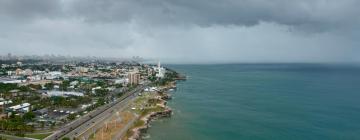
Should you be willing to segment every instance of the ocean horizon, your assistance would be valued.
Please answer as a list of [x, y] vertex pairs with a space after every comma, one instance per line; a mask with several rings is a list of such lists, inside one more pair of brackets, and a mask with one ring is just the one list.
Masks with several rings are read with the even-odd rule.
[[168, 67], [186, 75], [189, 79], [177, 83], [177, 90], [171, 93], [174, 98], [168, 104], [173, 110], [173, 117], [160, 119], [151, 123], [151, 127], [143, 138], [151, 140], [227, 140], [231, 139], [252, 140], [266, 140], [270, 139], [281, 140], [317, 140], [321, 139], [330, 140], [360, 140], [360, 107], [359, 103], [360, 95], [360, 66], [348, 64], [341, 65], [331, 64], [287, 64], [239, 64], [199, 65], [168, 65]]

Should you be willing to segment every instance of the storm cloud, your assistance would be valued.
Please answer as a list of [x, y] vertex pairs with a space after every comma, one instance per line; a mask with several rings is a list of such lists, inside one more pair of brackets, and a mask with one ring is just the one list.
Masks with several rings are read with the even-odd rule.
[[86, 56], [90, 55], [122, 57], [141, 56], [147, 58], [160, 59], [168, 62], [191, 63], [251, 62], [358, 62], [360, 58], [356, 55], [359, 51], [360, 19], [360, 1], [356, 0], [233, 0], [199, 0], [193, 1], [173, 0], [41, 0], [0, 0], [0, 46], [2, 55], [9, 52], [19, 54], [64, 54]]

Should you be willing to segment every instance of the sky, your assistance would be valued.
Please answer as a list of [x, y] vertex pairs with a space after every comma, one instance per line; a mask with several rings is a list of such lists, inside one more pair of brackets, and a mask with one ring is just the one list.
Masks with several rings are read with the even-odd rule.
[[360, 0], [354, 0], [0, 0], [0, 54], [34, 55], [55, 54], [77, 56], [127, 57], [138, 56], [148, 59], [158, 60], [169, 63], [229, 63], [244, 62], [248, 63], [257, 62], [311, 62], [360, 63]]

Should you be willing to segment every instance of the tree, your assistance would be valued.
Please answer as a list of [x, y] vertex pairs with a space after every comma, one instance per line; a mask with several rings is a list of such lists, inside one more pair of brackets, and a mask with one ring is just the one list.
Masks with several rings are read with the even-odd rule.
[[36, 117], [34, 113], [32, 112], [28, 112], [24, 114], [23, 117], [24, 121], [31, 121]]
[[45, 126], [45, 122], [43, 121], [39, 122], [41, 123], [41, 128], [44, 128]]
[[67, 91], [67, 89], [70, 85], [70, 81], [66, 80], [65, 81], [64, 80], [60, 86], [60, 90]]
[[54, 129], [55, 125], [55, 122], [52, 122], [50, 126], [51, 129]]
[[53, 89], [54, 85], [52, 82], [50, 83], [46, 83], [45, 85], [46, 89], [50, 90]]
[[106, 96], [104, 95], [108, 94], [109, 91], [106, 89], [97, 89], [95, 90], [96, 96]]
[[41, 89], [41, 85], [37, 85], [31, 84], [28, 86], [34, 89], [39, 90]]
[[124, 86], [121, 84], [115, 84], [115, 87], [118, 88], [122, 88]]
[[8, 84], [0, 83], [0, 93], [3, 93], [11, 91], [9, 90], [17, 89], [17, 84], [13, 84], [9, 83]]
[[74, 114], [69, 114], [67, 118], [70, 120], [74, 120], [76, 117], [76, 115]]

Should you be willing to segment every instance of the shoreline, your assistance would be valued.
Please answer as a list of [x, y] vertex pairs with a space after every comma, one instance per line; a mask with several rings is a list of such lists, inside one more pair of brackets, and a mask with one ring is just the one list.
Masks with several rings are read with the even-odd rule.
[[[138, 121], [142, 121], [143, 123], [142, 125], [138, 126], [135, 127], [128, 130], [132, 134], [125, 138], [125, 139], [130, 140], [142, 140], [143, 133], [144, 134], [146, 134], [150, 126], [150, 124], [153, 120], [162, 118], [167, 117], [171, 117], [172, 115], [172, 110], [171, 108], [167, 106], [167, 101], [171, 99], [171, 97], [169, 93], [161, 93], [159, 96], [160, 103], [159, 103], [156, 105], [164, 109], [161, 111], [153, 111], [138, 119]], [[171, 82], [164, 88], [163, 89], [167, 90], [175, 87], [176, 82], [174, 81]]]
[[142, 135], [146, 133], [149, 128], [150, 123], [155, 119], [157, 119], [165, 117], [171, 117], [172, 113], [172, 112], [171, 108], [167, 107], [166, 107], [164, 111], [151, 112], [151, 113], [139, 119], [140, 120], [144, 122], [144, 124], [142, 126], [133, 128], [130, 130], [132, 133], [132, 135], [127, 139], [130, 140], [140, 140], [142, 139]]

